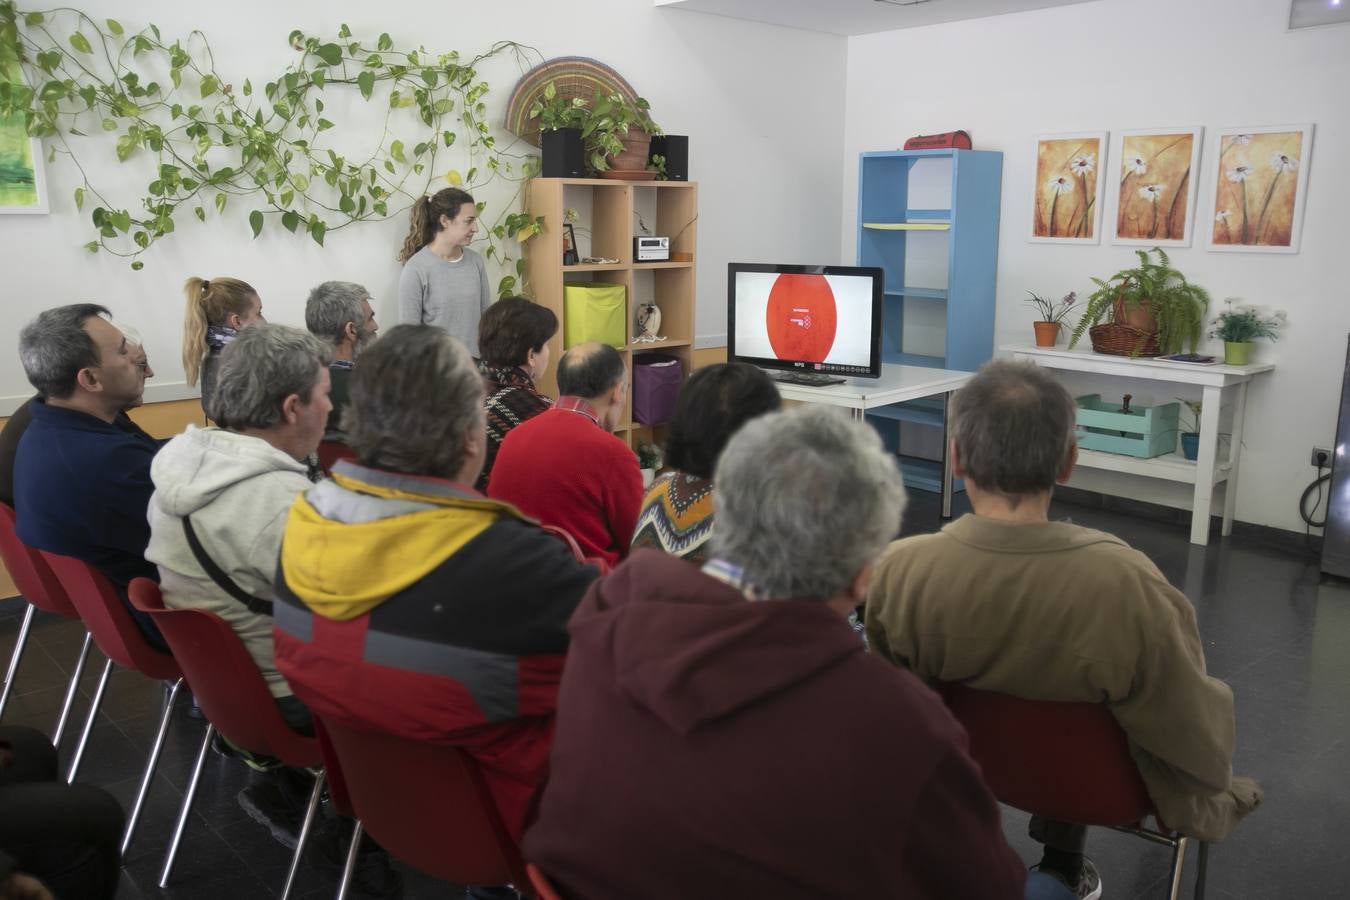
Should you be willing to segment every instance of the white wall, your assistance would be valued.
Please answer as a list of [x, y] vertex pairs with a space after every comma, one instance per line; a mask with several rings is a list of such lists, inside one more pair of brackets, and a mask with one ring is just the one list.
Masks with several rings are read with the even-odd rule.
[[[1350, 323], [1350, 292], [1346, 286], [1346, 205], [1350, 196], [1350, 100], [1350, 26], [1287, 31], [1288, 3], [1265, 0], [1103, 0], [1098, 2], [849, 39], [844, 149], [842, 253], [854, 253], [858, 152], [899, 147], [907, 136], [959, 128], [971, 130], [977, 148], [1004, 151], [996, 344], [1031, 342], [1032, 311], [1022, 300], [1027, 289], [1055, 297], [1072, 289], [1084, 296], [1093, 288], [1088, 276], [1104, 277], [1132, 261], [1131, 248], [1104, 243], [1090, 247], [1029, 244], [1035, 139], [1041, 133], [1196, 125], [1207, 127], [1197, 213], [1204, 216], [1216, 166], [1208, 147], [1213, 128], [1248, 125], [1316, 124], [1301, 252], [1295, 255], [1210, 253], [1202, 243], [1171, 253], [1174, 265], [1211, 291], [1217, 305], [1226, 296], [1287, 309], [1291, 324], [1278, 343], [1258, 345], [1257, 358], [1277, 362], [1277, 371], [1251, 385], [1237, 516], [1242, 521], [1303, 530], [1295, 508], [1301, 491], [1314, 475], [1307, 458], [1312, 445], [1332, 446]], [[1134, 392], [1167, 401], [1173, 392], [1147, 383]], [[1109, 159], [1105, 171], [1117, 171], [1118, 161]]]
[[[846, 40], [839, 37], [700, 14], [656, 9], [649, 0], [516, 0], [506, 3], [432, 5], [402, 0], [373, 4], [344, 0], [323, 4], [291, 4], [250, 0], [194, 7], [174, 0], [86, 0], [78, 6], [96, 19], [113, 16], [132, 29], [153, 21], [168, 38], [198, 27], [209, 36], [220, 72], [237, 86], [248, 76], [256, 86], [277, 77], [293, 57], [285, 38], [294, 27], [315, 35], [335, 35], [340, 22], [370, 41], [387, 30], [399, 46], [422, 44], [434, 52], [456, 49], [468, 57], [503, 39], [535, 46], [545, 58], [568, 55], [591, 56], [615, 68], [651, 102], [656, 119], [671, 133], [686, 133], [691, 139], [691, 178], [700, 182], [697, 333], [705, 344], [724, 342], [727, 261], [815, 258], [833, 263], [841, 223], [838, 171]], [[328, 236], [325, 248], [286, 233], [270, 221], [260, 240], [251, 241], [245, 203], [235, 202], [225, 217], [198, 224], [188, 207], [177, 217], [177, 232], [144, 256], [145, 270], [132, 273], [125, 261], [80, 249], [93, 235], [86, 215], [73, 209], [74, 168], [60, 158], [46, 169], [54, 204], [49, 216], [0, 216], [0, 254], [5, 314], [13, 326], [0, 351], [0, 416], [30, 393], [16, 353], [17, 329], [43, 307], [84, 300], [98, 301], [143, 331], [157, 376], [146, 396], [152, 400], [182, 395], [180, 352], [183, 280], [189, 275], [242, 277], [260, 290], [269, 320], [302, 325], [304, 299], [311, 286], [327, 278], [358, 281], [375, 293], [380, 322], [393, 325], [398, 266], [394, 259], [407, 227], [403, 221], [355, 226]], [[145, 162], [117, 166], [110, 141], [82, 157], [97, 183], [147, 182]], [[493, 62], [479, 69], [493, 87], [487, 98], [492, 122], [499, 124], [520, 71], [512, 61]], [[123, 193], [123, 204], [134, 204], [138, 194]], [[466, 166], [448, 158], [443, 168]]]

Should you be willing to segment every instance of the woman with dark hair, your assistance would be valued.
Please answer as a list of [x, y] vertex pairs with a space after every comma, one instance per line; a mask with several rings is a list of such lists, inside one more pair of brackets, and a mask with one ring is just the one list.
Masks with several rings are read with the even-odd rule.
[[485, 380], [487, 454], [482, 473], [476, 483], [478, 490], [484, 491], [501, 442], [512, 428], [550, 408], [553, 401], [536, 391], [535, 380], [547, 372], [550, 356], [548, 342], [556, 334], [558, 326], [556, 315], [549, 309], [521, 296], [503, 298], [490, 306], [482, 316], [478, 328], [482, 358], [478, 367]]
[[482, 256], [468, 246], [478, 231], [478, 209], [471, 194], [457, 188], [446, 188], [433, 195], [420, 198], [412, 208], [410, 229], [398, 258], [404, 264], [398, 287], [400, 324], [435, 324], [460, 341], [476, 360], [480, 355], [478, 327], [480, 317], [492, 302], [486, 268]]
[[665, 448], [665, 465], [671, 470], [656, 480], [645, 496], [632, 543], [633, 548], [652, 546], [701, 565], [705, 557], [706, 543], [713, 530], [713, 473], [719, 456], [733, 434], [750, 419], [779, 409], [782, 401], [773, 382], [760, 369], [742, 362], [710, 366], [693, 372], [679, 395]]

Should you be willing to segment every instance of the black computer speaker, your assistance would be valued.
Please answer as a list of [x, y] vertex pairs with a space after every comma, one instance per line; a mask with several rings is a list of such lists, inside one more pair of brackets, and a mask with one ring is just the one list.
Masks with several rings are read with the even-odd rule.
[[668, 179], [674, 181], [688, 181], [689, 137], [684, 135], [657, 135], [652, 137], [649, 154], [662, 156], [666, 159], [665, 170]]
[[542, 176], [547, 177], [583, 177], [585, 173], [585, 152], [580, 130], [572, 128], [540, 131], [542, 155]]

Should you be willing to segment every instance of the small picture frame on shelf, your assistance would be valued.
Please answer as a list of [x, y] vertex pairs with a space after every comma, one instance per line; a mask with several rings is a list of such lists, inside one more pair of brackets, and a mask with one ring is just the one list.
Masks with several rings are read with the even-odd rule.
[[563, 226], [563, 265], [575, 265], [579, 263], [579, 258], [574, 231], [571, 223], [565, 223]]

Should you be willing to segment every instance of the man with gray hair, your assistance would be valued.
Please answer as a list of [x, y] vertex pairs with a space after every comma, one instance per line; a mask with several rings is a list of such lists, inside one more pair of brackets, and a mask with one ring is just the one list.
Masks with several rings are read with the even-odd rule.
[[361, 352], [377, 336], [378, 328], [368, 292], [363, 286], [351, 282], [329, 281], [321, 284], [312, 290], [306, 303], [305, 318], [307, 330], [332, 346], [332, 360], [329, 365], [331, 384], [330, 400], [332, 407], [323, 440], [346, 442], [341, 422], [347, 402], [350, 373]]
[[112, 582], [146, 639], [159, 649], [168, 649], [153, 622], [126, 603], [126, 587], [134, 577], [157, 578], [156, 569], [143, 556], [149, 533], [145, 515], [151, 493], [150, 464], [161, 444], [133, 423], [124, 410], [139, 405], [150, 370], [143, 351], [114, 324], [106, 307], [84, 302], [45, 310], [22, 329], [18, 345], [23, 367], [38, 396], [29, 401], [31, 423], [19, 439], [13, 467], [13, 492], [19, 538], [31, 547], [80, 559], [94, 566]]
[[485, 498], [471, 488], [485, 460], [486, 440], [483, 382], [466, 349], [439, 327], [399, 324], [369, 349], [353, 373], [347, 421], [349, 441], [357, 459], [338, 462], [332, 476], [295, 501], [287, 523], [276, 586], [275, 651], [278, 668], [299, 697], [318, 715], [364, 729], [459, 747], [477, 760], [510, 834], [518, 840], [537, 791], [545, 779], [557, 688], [568, 641], [564, 624], [598, 570], [583, 563], [570, 542], [547, 532], [511, 506]]
[[588, 341], [569, 348], [558, 363], [557, 380], [560, 396], [553, 407], [512, 428], [501, 442], [488, 484], [489, 496], [512, 504], [545, 524], [562, 528], [572, 535], [588, 557], [603, 559], [612, 568], [628, 553], [641, 508], [644, 491], [637, 458], [626, 442], [612, 433], [625, 415], [628, 379], [624, 360], [612, 346]]
[[[1001, 361], [988, 364], [954, 398], [953, 468], [964, 481], [973, 511], [937, 533], [900, 540], [879, 564], [867, 605], [866, 630], [872, 646], [880, 655], [926, 679], [1038, 700], [1104, 702], [1125, 732], [1151, 799], [1167, 826], [1203, 840], [1221, 840], [1261, 799], [1255, 781], [1233, 777], [1234, 706], [1229, 686], [1207, 675], [1194, 608], [1149, 559], [1110, 534], [1047, 518], [1054, 485], [1068, 478], [1076, 461], [1075, 402], [1051, 373], [1032, 364]], [[1085, 828], [1032, 817], [1031, 835], [1046, 847], [1039, 869], [1057, 876], [1084, 899], [1101, 895], [1101, 879], [1085, 851]]]
[[845, 619], [866, 595], [874, 560], [899, 530], [904, 500], [898, 469], [871, 428], [824, 407], [805, 406], [752, 419], [730, 439], [715, 468], [717, 526], [702, 570], [677, 557], [643, 548], [590, 590], [570, 623], [572, 643], [561, 692], [550, 779], [523, 850], [569, 896], [674, 899], [700, 896], [800, 898], [838, 897], [1020, 898], [1026, 872], [1002, 837], [999, 810], [966, 752], [964, 732], [921, 681], [869, 654]]

